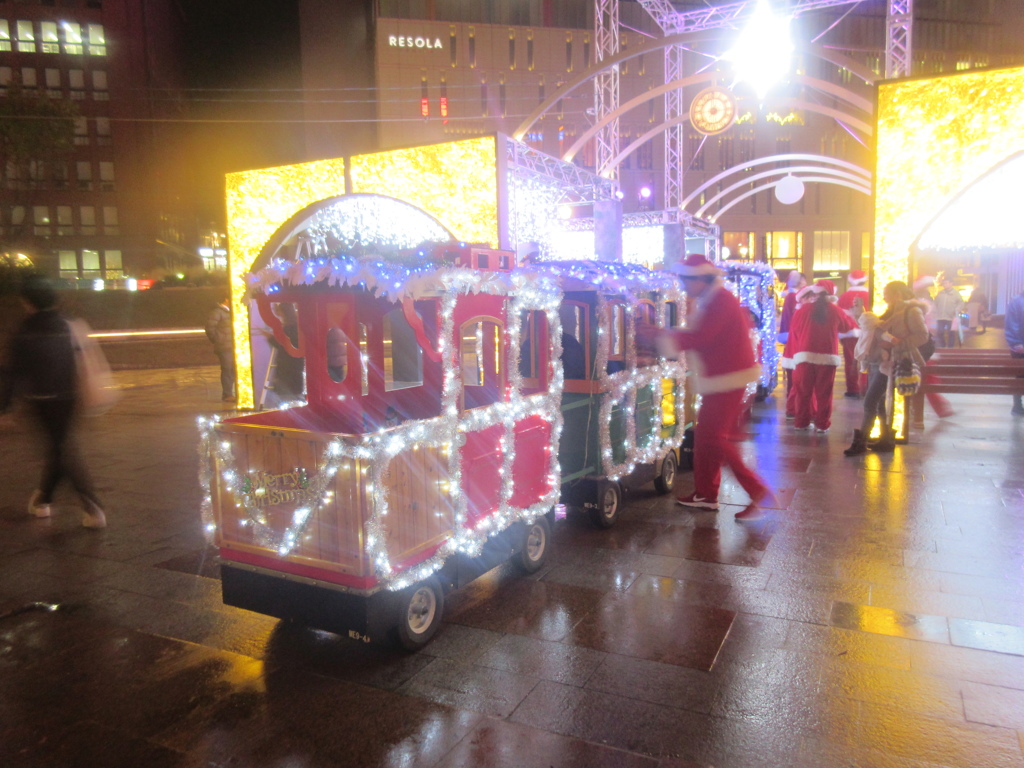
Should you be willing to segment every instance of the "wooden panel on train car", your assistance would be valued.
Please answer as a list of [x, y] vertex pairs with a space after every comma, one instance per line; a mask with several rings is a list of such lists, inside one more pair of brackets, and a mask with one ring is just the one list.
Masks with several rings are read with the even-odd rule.
[[454, 510], [451, 502], [452, 492], [458, 492], [450, 485], [447, 450], [437, 446], [419, 446], [405, 451], [395, 456], [384, 473], [383, 480], [388, 501], [388, 514], [384, 522], [389, 560], [395, 564], [402, 564], [415, 559], [418, 554], [434, 548], [452, 535], [454, 528]]
[[[222, 424], [218, 427], [216, 439], [228, 442], [234, 461], [238, 488], [228, 491], [220, 474], [226, 467], [215, 466], [213, 502], [218, 525], [217, 543], [220, 547], [318, 567], [360, 577], [368, 573], [362, 546], [365, 513], [364, 484], [365, 474], [357, 462], [344, 462], [326, 488], [327, 499], [315, 504], [308, 491], [316, 482], [325, 445], [331, 437], [297, 430], [285, 430], [245, 425]], [[314, 503], [314, 512], [298, 534], [296, 546], [284, 557], [259, 534], [259, 528], [250, 521], [250, 514], [273, 531], [275, 538], [280, 538], [295, 525], [295, 509]], [[244, 494], [248, 502], [249, 512], [238, 499]]]
[[518, 421], [514, 429], [515, 451], [512, 472], [516, 481], [510, 502], [514, 507], [525, 508], [536, 503], [546, 494], [550, 487], [551, 462], [550, 464], [551, 423], [538, 416], [534, 416]]

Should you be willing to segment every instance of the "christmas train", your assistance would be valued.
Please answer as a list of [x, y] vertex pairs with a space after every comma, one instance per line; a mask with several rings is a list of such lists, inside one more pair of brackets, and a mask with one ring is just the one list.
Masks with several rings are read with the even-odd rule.
[[586, 508], [596, 525], [611, 526], [619, 515], [624, 490], [652, 481], [663, 494], [672, 488], [688, 413], [684, 363], [657, 357], [650, 342], [657, 329], [679, 324], [686, 302], [674, 275], [633, 265], [599, 262], [514, 264], [514, 254], [457, 244], [415, 256], [415, 264], [345, 256], [318, 259], [302, 248], [248, 275], [249, 296], [280, 353], [304, 362], [306, 400], [297, 406], [202, 421], [202, 479], [209, 493], [203, 505], [207, 528], [220, 552], [224, 603], [369, 641], [393, 635], [408, 649], [428, 643], [440, 623], [445, 594], [510, 558], [526, 573], [541, 569], [549, 555], [555, 505]]

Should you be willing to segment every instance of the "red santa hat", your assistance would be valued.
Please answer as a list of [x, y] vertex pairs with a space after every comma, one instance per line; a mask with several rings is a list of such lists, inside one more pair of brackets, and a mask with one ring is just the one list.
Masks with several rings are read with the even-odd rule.
[[708, 275], [713, 276], [721, 275], [721, 270], [717, 267], [702, 254], [690, 254], [676, 263], [674, 271], [681, 276], [686, 277], [695, 277]]
[[796, 293], [796, 301], [799, 303], [814, 300], [818, 294], [827, 293], [829, 292], [823, 287], [822, 287], [819, 280], [819, 282], [805, 287]]
[[848, 275], [848, 282], [851, 288], [855, 288], [862, 287], [866, 284], [867, 276], [865, 272], [861, 270], [853, 270]]
[[834, 282], [830, 280], [824, 279], [816, 281], [816, 285], [823, 289], [828, 295], [832, 296], [836, 296], [836, 286]]
[[936, 284], [936, 277], [926, 275], [920, 277], [915, 280], [912, 287], [914, 291], [919, 291], [923, 289], [929, 289]]

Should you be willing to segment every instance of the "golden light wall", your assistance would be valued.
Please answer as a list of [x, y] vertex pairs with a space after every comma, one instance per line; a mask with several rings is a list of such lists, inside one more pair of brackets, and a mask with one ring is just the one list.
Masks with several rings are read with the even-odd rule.
[[254, 406], [249, 329], [248, 307], [244, 300], [245, 285], [243, 281], [266, 242], [293, 215], [311, 203], [345, 193], [345, 160], [340, 158], [302, 164], [228, 174], [226, 178], [226, 198], [229, 246], [229, 272], [234, 328], [238, 408], [250, 408]]
[[412, 204], [435, 217], [451, 232], [466, 242], [482, 242], [497, 247], [499, 243], [497, 150], [495, 136], [352, 157], [350, 173], [353, 193], [371, 193], [391, 196]]
[[499, 243], [497, 139], [493, 136], [348, 158], [350, 188], [346, 190], [344, 158], [228, 174], [226, 178], [228, 233], [230, 246], [229, 269], [234, 323], [238, 408], [254, 407], [248, 309], [244, 301], [244, 277], [272, 235], [295, 214], [315, 202], [347, 193], [365, 193], [386, 195], [410, 203], [436, 218], [451, 232], [466, 242]]
[[881, 306], [881, 289], [892, 280], [908, 280], [911, 245], [941, 208], [978, 177], [1024, 147], [1024, 68], [974, 72], [879, 85], [877, 146], [874, 275], [875, 304]]

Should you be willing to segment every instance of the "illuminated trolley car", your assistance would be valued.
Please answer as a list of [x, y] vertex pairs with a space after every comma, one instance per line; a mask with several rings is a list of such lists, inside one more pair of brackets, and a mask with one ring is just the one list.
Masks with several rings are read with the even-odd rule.
[[[620, 512], [623, 490], [653, 480], [662, 493], [672, 488], [684, 426], [683, 365], [644, 353], [636, 331], [676, 323], [684, 301], [673, 276], [623, 264], [590, 263], [513, 265], [509, 253], [454, 245], [437, 251], [433, 264], [416, 266], [347, 258], [278, 261], [249, 277], [251, 299], [282, 350], [305, 362], [306, 401], [295, 406], [204, 422], [203, 464], [209, 485], [208, 524], [220, 553], [225, 603], [370, 641], [395, 633], [403, 646], [414, 650], [429, 641], [440, 621], [445, 594], [510, 558], [525, 572], [539, 571], [548, 556], [556, 503], [587, 508], [597, 525], [611, 526]], [[283, 328], [281, 303], [294, 305], [298, 334]]]

